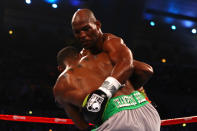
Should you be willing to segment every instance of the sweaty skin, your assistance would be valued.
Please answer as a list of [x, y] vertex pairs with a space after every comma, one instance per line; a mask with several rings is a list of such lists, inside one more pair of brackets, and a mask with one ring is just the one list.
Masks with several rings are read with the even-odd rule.
[[[59, 92], [63, 94], [58, 94], [62, 97], [62, 95], [67, 99], [60, 99], [65, 101], [63, 102], [67, 102], [79, 107], [81, 107], [83, 101], [87, 94], [88, 94], [97, 89], [110, 74], [113, 67], [106, 53], [101, 53], [97, 55], [86, 56], [81, 59], [78, 64], [73, 66], [61, 73], [61, 74], [58, 79], [54, 88], [55, 94], [57, 90], [61, 89], [65, 92]], [[119, 90], [114, 96], [116, 96], [126, 94], [130, 94], [134, 90], [132, 86], [127, 82], [125, 87]], [[55, 98], [59, 98], [57, 94]]]
[[95, 18], [93, 13], [87, 9], [80, 9], [73, 15], [72, 22], [72, 28], [75, 38], [77, 38], [83, 46], [84, 56], [77, 65], [75, 64], [68, 67], [59, 77], [54, 88], [54, 94], [56, 99], [64, 108], [68, 115], [72, 118], [76, 125], [80, 129], [85, 129], [88, 127], [88, 123], [85, 122], [80, 112], [81, 105], [86, 95], [99, 88], [107, 77], [111, 76], [118, 80], [121, 84], [125, 84], [125, 86], [117, 91], [113, 97], [121, 95], [127, 95], [133, 92], [134, 88], [128, 81], [129, 77], [132, 75], [134, 66], [133, 63], [133, 57], [132, 53], [121, 38], [111, 34], [107, 33], [102, 33], [101, 28], [101, 23]]
[[88, 50], [91, 54], [97, 54], [101, 52], [106, 52], [109, 57], [113, 65], [113, 69], [111, 71], [109, 75], [115, 78], [122, 84], [124, 84], [128, 79], [131, 75], [133, 71], [133, 57], [132, 53], [128, 47], [127, 47], [122, 39], [112, 34], [106, 33], [102, 33], [101, 28], [101, 23], [95, 18], [93, 13], [90, 10], [86, 9], [80, 9], [73, 15], [72, 22], [72, 28], [74, 36], [79, 40], [82, 45], [84, 49], [84, 51]]
[[[56, 100], [65, 110], [68, 115], [72, 118], [76, 125], [79, 129], [85, 129], [88, 127], [88, 123], [86, 123], [82, 116], [80, 112], [80, 109], [84, 99], [88, 94], [97, 89], [110, 74], [113, 69], [113, 67], [109, 57], [106, 53], [100, 53], [96, 55], [89, 55], [82, 57], [78, 63], [64, 70], [60, 75], [54, 87], [54, 95]], [[118, 90], [113, 97], [121, 95], [127, 95], [133, 92], [134, 91], [134, 87], [127, 81], [124, 87]]]

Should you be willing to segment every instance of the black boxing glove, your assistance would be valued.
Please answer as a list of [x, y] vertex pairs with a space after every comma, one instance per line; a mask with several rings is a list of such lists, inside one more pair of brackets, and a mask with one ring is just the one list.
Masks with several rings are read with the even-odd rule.
[[86, 121], [91, 123], [94, 124], [99, 124], [101, 122], [101, 118], [107, 102], [113, 95], [121, 86], [121, 84], [115, 78], [111, 77], [107, 77], [105, 81], [103, 83], [99, 89], [94, 91], [87, 96], [86, 97], [83, 102], [82, 108], [82, 112], [84, 117]]
[[105, 108], [106, 102], [107, 104], [108, 99], [107, 95], [102, 91], [101, 90], [97, 90], [93, 92], [87, 96], [83, 103], [82, 110], [83, 115], [86, 121], [93, 124], [99, 124], [101, 121], [101, 117], [103, 112]]

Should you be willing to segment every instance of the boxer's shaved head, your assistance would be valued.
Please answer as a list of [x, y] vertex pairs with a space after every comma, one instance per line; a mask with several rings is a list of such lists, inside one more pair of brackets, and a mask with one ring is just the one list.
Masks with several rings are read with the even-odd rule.
[[83, 22], [96, 22], [97, 21], [96, 17], [95, 17], [93, 12], [91, 10], [87, 9], [80, 9], [76, 11], [73, 16], [72, 19], [71, 23], [72, 25], [76, 23]]

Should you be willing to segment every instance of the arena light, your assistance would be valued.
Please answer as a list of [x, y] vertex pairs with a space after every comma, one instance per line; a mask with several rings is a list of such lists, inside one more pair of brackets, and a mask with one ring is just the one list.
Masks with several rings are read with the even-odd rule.
[[57, 8], [59, 6], [56, 4], [52, 4], [53, 9], [54, 8]]
[[165, 17], [164, 20], [166, 23], [170, 24], [174, 22], [174, 18], [170, 17]]
[[166, 59], [164, 58], [162, 58], [161, 61], [162, 63], [166, 63]]
[[81, 4], [80, 0], [70, 0], [71, 5], [74, 6], [79, 6]]
[[13, 30], [9, 30], [8, 34], [9, 33], [11, 36], [13, 34]]
[[171, 28], [172, 30], [176, 30], [176, 26], [174, 25], [172, 25]]
[[145, 20], [149, 20], [153, 19], [153, 15], [149, 13], [144, 13], [144, 18]]
[[150, 21], [150, 26], [155, 26], [155, 22], [154, 21]]
[[31, 0], [25, 0], [26, 4], [31, 4]]
[[186, 123], [183, 123], [182, 126], [185, 127], [186, 127]]
[[182, 25], [188, 28], [192, 28], [190, 27], [194, 26], [194, 22], [192, 21], [187, 20], [183, 20], [182, 23]]
[[194, 35], [195, 34], [197, 33], [197, 30], [193, 28], [191, 31]]
[[48, 3], [53, 4], [58, 2], [58, 0], [44, 0]]
[[29, 114], [32, 114], [32, 111], [30, 109]]

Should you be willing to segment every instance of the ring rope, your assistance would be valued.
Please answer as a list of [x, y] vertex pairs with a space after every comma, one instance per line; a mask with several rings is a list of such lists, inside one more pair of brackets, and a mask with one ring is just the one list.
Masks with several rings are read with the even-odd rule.
[[[74, 123], [71, 119], [55, 118], [43, 117], [27, 116], [14, 115], [10, 115], [0, 114], [0, 120], [15, 121], [30, 122], [45, 123], [62, 124], [74, 124]], [[162, 126], [167, 125], [172, 125], [186, 123], [192, 123], [197, 122], [197, 116], [189, 116], [191, 117], [186, 117], [170, 119], [162, 120], [161, 123]], [[93, 124], [88, 124], [91, 125]]]
[[62, 124], [74, 124], [74, 122], [70, 119], [55, 118], [41, 117], [24, 116], [14, 115], [8, 115], [0, 114], [0, 120], [15, 121], [31, 122], [43, 123], [47, 123]]
[[178, 118], [170, 119], [162, 120], [161, 124], [162, 126], [167, 125], [172, 125], [186, 123], [192, 123], [197, 122], [197, 116], [189, 116], [191, 117], [186, 117]]

